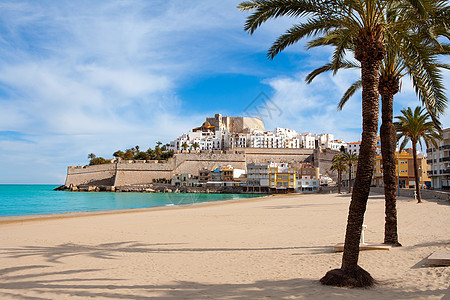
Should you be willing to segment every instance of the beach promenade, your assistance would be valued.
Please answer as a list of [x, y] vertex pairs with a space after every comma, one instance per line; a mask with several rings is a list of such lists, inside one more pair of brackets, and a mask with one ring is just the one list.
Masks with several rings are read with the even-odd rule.
[[[414, 199], [400, 198], [398, 202], [399, 240], [404, 246], [386, 251], [365, 251], [360, 254], [360, 264], [378, 281], [378, 285], [370, 289], [345, 289], [320, 285], [319, 280], [329, 269], [340, 267], [342, 253], [332, 252], [333, 245], [344, 241], [344, 237], [350, 196], [332, 194], [316, 195], [287, 195], [176, 207], [149, 209], [127, 212], [9, 222], [0, 219], [0, 299], [85, 299], [91, 297], [98, 299], [343, 299], [450, 299], [450, 267], [434, 267], [426, 265], [426, 258], [437, 250], [450, 247], [450, 202], [425, 201], [418, 205]], [[383, 242], [384, 222], [384, 196], [372, 195], [369, 199], [365, 222], [368, 227], [364, 235], [367, 242], [379, 243]]]

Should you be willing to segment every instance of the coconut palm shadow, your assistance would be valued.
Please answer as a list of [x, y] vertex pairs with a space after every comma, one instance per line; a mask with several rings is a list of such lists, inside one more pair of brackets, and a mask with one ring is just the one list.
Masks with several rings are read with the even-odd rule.
[[[247, 283], [227, 283], [209, 284], [192, 281], [177, 281], [165, 284], [126, 284], [119, 279], [95, 277], [96, 272], [104, 271], [97, 269], [79, 269], [59, 271], [52, 271], [51, 267], [43, 265], [27, 266], [0, 270], [0, 298], [35, 299], [58, 299], [70, 297], [88, 298], [131, 299], [260, 299], [265, 298], [288, 299], [294, 298], [309, 299], [316, 299], [325, 297], [331, 299], [349, 299], [376, 298], [382, 293], [393, 298], [410, 299], [436, 297], [449, 294], [447, 288], [432, 290], [417, 290], [406, 292], [400, 288], [381, 286], [371, 289], [344, 289], [320, 285], [319, 280], [297, 278], [281, 280], [263, 280]], [[18, 271], [21, 275], [15, 275]]]
[[47, 262], [56, 263], [61, 263], [61, 259], [74, 256], [86, 256], [101, 259], [116, 259], [120, 253], [142, 253], [151, 251], [155, 249], [150, 247], [156, 247], [172, 245], [179, 245], [182, 243], [167, 243], [145, 244], [133, 241], [128, 241], [126, 242], [105, 243], [97, 245], [85, 245], [73, 243], [66, 243], [54, 246], [26, 246], [19, 248], [1, 248], [0, 253], [11, 258], [18, 258], [34, 256], [40, 256], [45, 257]]
[[329, 246], [314, 246], [304, 247], [300, 246], [282, 247], [236, 248], [197, 248], [179, 247], [179, 245], [184, 245], [184, 243], [164, 243], [146, 244], [132, 241], [127, 242], [105, 243], [97, 245], [85, 245], [73, 243], [69, 243], [53, 246], [27, 246], [15, 248], [0, 248], [0, 255], [4, 255], [10, 258], [36, 257], [40, 256], [45, 258], [47, 262], [54, 263], [62, 263], [61, 259], [77, 256], [85, 256], [100, 259], [113, 259], [120, 258], [122, 253], [170, 253], [193, 252], [220, 252], [253, 251], [278, 251], [289, 250], [312, 249], [318, 254], [323, 253], [329, 253]]

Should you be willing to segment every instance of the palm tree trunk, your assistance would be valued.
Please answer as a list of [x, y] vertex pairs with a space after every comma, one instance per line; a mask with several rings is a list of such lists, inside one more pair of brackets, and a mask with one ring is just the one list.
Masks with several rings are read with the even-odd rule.
[[356, 269], [358, 260], [360, 237], [373, 173], [373, 167], [375, 162], [379, 107], [378, 80], [378, 64], [368, 62], [366, 67], [362, 61], [363, 97], [362, 103], [363, 125], [362, 142], [361, 142], [358, 166], [349, 212], [345, 242], [342, 269]]
[[349, 164], [349, 184], [348, 188], [350, 194], [351, 193], [352, 185], [352, 164]]
[[378, 91], [379, 77], [379, 66], [385, 54], [385, 48], [380, 37], [372, 32], [362, 32], [357, 43], [355, 51], [355, 58], [361, 62], [362, 100], [363, 131], [356, 177], [349, 209], [346, 232], [342, 264], [341, 268], [329, 271], [321, 280], [322, 283], [327, 285], [361, 287], [370, 286], [374, 284], [374, 280], [368, 272], [358, 266], [359, 250], [359, 246], [361, 234], [370, 188], [375, 160], [379, 110], [379, 95]]
[[341, 194], [341, 170], [338, 170], [338, 194]]
[[402, 245], [398, 242], [397, 221], [396, 198], [396, 166], [395, 161], [396, 139], [396, 131], [393, 122], [393, 100], [394, 94], [398, 91], [399, 81], [394, 78], [381, 78], [379, 88], [381, 94], [382, 104], [382, 124], [380, 128], [381, 147], [383, 168], [383, 176], [385, 196], [385, 230], [384, 243], [398, 246]]
[[421, 198], [419, 182], [419, 177], [417, 161], [416, 147], [417, 141], [412, 140], [413, 152], [413, 159], [414, 171], [415, 181], [416, 195], [418, 203], [422, 203]]

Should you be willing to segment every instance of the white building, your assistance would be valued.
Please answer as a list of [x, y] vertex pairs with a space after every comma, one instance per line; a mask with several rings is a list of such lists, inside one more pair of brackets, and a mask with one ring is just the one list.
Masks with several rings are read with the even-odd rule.
[[437, 149], [433, 146], [427, 149], [427, 163], [432, 167], [428, 171], [428, 175], [431, 179], [431, 184], [434, 189], [450, 189], [450, 128], [445, 128], [442, 133], [443, 140], [439, 142], [439, 148]]
[[325, 145], [324, 143], [324, 148], [330, 149], [338, 151], [343, 147], [345, 148], [348, 145], [342, 140], [332, 140], [330, 141], [326, 141]]
[[317, 192], [319, 188], [320, 184], [320, 179], [307, 179], [299, 178], [301, 179], [297, 179], [297, 183], [296, 188], [298, 192]]
[[187, 149], [210, 150], [220, 150], [232, 148], [242, 148], [246, 147], [255, 148], [299, 148], [314, 149], [318, 147], [329, 148], [335, 150], [339, 150], [342, 145], [346, 146], [345, 142], [341, 140], [335, 140], [333, 134], [322, 134], [298, 133], [294, 130], [286, 128], [277, 128], [273, 131], [264, 131], [264, 125], [260, 119], [254, 118], [230, 117], [222, 117], [219, 113], [213, 118], [209, 118], [199, 127], [192, 129], [188, 134], [184, 134], [170, 143], [169, 150], [182, 150]]
[[[357, 153], [355, 154], [359, 155], [361, 141], [357, 142], [347, 143], [347, 151], [353, 153]], [[377, 137], [377, 142], [376, 155], [381, 155], [381, 142], [380, 137]], [[398, 147], [397, 149], [396, 147], [396, 151], [399, 151]]]
[[247, 165], [247, 186], [252, 187], [269, 187], [269, 181], [270, 163], [250, 163], [248, 164]]

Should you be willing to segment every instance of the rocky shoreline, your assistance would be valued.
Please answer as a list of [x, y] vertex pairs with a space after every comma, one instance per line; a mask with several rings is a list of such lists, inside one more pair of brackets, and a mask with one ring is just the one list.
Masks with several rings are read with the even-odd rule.
[[55, 188], [56, 191], [90, 192], [130, 192], [153, 193], [208, 193], [231, 194], [236, 194], [245, 193], [244, 188], [242, 187], [232, 187], [228, 186], [218, 187], [197, 187], [173, 186], [169, 184], [155, 183], [149, 184], [141, 184], [122, 186], [108, 186], [104, 185], [96, 186], [92, 185], [66, 186], [65, 185]]

